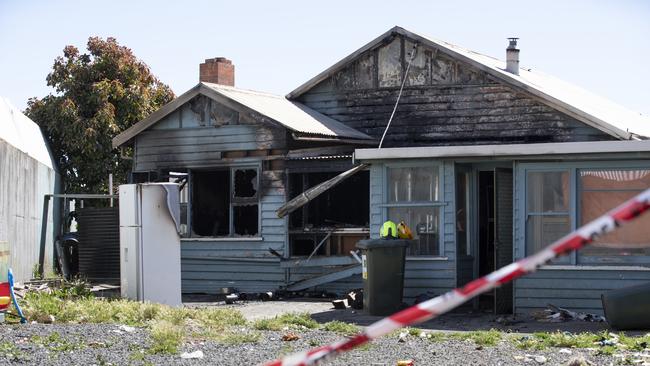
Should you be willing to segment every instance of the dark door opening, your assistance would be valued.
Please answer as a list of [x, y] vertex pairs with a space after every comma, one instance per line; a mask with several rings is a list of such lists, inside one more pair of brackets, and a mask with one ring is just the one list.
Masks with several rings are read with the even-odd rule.
[[[494, 171], [480, 171], [478, 175], [477, 197], [478, 199], [477, 216], [478, 262], [478, 276], [483, 276], [495, 270], [495, 212]], [[494, 310], [494, 292], [490, 292], [480, 296], [478, 301], [480, 310]]]

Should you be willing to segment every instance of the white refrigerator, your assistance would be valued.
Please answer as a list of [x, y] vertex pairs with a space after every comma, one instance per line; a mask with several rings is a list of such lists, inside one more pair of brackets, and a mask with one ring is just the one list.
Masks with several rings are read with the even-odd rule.
[[120, 258], [121, 292], [122, 297], [134, 300], [155, 302], [175, 306], [182, 305], [181, 294], [180, 236], [179, 231], [180, 218], [179, 185], [174, 183], [145, 183], [119, 185], [120, 241]]

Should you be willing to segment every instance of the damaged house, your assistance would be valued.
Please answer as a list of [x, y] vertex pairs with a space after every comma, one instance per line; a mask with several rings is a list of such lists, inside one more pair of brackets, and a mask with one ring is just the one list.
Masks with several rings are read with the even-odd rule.
[[[250, 293], [283, 287], [292, 290], [316, 288], [339, 292], [360, 286], [360, 266], [350, 253], [358, 239], [378, 236], [381, 222], [404, 220], [415, 233], [415, 243], [408, 249], [405, 278], [405, 296], [409, 299], [424, 293], [437, 295], [532, 253], [650, 186], [650, 121], [615, 104], [536, 71], [520, 67], [516, 38], [511, 40], [505, 62], [395, 27], [283, 97], [234, 88], [234, 67], [226, 59], [212, 59], [201, 65], [201, 83], [114, 139], [114, 146], [133, 147], [133, 181], [186, 181], [182, 194], [184, 237], [181, 244], [183, 292], [213, 292], [228, 285]], [[594, 246], [547, 265], [538, 272], [474, 301], [473, 307], [500, 313], [524, 313], [550, 303], [580, 311], [601, 313], [600, 293], [650, 280], [649, 216], [599, 240]], [[399, 102], [381, 148], [377, 148], [399, 98]], [[313, 198], [301, 194], [314, 187], [323, 193]]]

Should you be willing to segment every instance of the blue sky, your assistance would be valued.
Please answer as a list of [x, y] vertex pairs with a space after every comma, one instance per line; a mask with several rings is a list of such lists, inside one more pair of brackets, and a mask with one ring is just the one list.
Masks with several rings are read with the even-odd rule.
[[634, 110], [650, 116], [650, 1], [641, 0], [599, 1], [461, 1], [289, 1], [211, 1], [189, 0], [169, 2], [144, 0], [78, 1], [71, 0], [49, 1], [0, 0], [0, 94], [22, 109], [30, 96], [42, 97], [52, 91], [44, 83], [55, 57], [62, 54], [63, 46], [71, 44], [83, 49], [89, 36], [114, 36], [151, 67], [152, 71], [178, 95], [195, 85], [198, 79], [198, 64], [205, 58], [225, 56], [236, 64], [236, 86], [245, 88], [285, 94], [396, 24], [409, 30], [503, 59], [508, 36], [520, 36], [521, 64], [564, 79]]

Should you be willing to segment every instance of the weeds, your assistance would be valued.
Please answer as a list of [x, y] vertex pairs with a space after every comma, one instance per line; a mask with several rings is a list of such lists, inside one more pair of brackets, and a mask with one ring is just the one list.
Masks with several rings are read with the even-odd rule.
[[25, 354], [20, 350], [11, 342], [0, 342], [0, 358], [6, 358], [10, 360], [16, 359], [16, 360], [25, 358]]
[[183, 340], [184, 330], [181, 326], [174, 324], [167, 320], [154, 322], [151, 328], [151, 332], [152, 344], [149, 349], [149, 353], [154, 354], [174, 354], [178, 353], [178, 349]]
[[354, 334], [359, 331], [359, 327], [353, 324], [347, 323], [340, 321], [331, 321], [324, 324], [322, 327], [323, 330], [328, 331], [345, 334]]
[[541, 350], [552, 347], [565, 348], [594, 348], [598, 347], [598, 354], [611, 355], [616, 351], [620, 349], [624, 349], [634, 351], [641, 351], [646, 349], [650, 343], [650, 333], [640, 337], [629, 337], [622, 334], [616, 334], [605, 331], [598, 333], [585, 333], [575, 334], [558, 332], [552, 333], [535, 333], [532, 335], [513, 340], [517, 348]]
[[499, 343], [502, 338], [502, 334], [499, 330], [491, 329], [487, 331], [479, 331], [461, 332], [449, 334], [447, 336], [448, 339], [452, 339], [469, 340], [473, 341], [476, 345], [481, 346], [495, 346]]
[[215, 340], [221, 343], [232, 345], [236, 344], [251, 343], [258, 343], [262, 335], [258, 332], [249, 332], [244, 329], [240, 331], [229, 331], [216, 338]]
[[258, 330], [267, 330], [278, 331], [286, 328], [293, 329], [314, 329], [319, 327], [319, 323], [312, 319], [309, 313], [288, 313], [269, 319], [261, 319], [254, 322], [253, 327]]
[[84, 343], [80, 341], [73, 342], [68, 340], [64, 338], [57, 332], [53, 332], [46, 336], [32, 336], [31, 341], [36, 344], [40, 345], [53, 352], [69, 352], [81, 349], [85, 347]]

